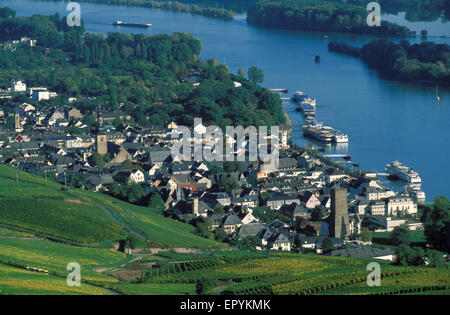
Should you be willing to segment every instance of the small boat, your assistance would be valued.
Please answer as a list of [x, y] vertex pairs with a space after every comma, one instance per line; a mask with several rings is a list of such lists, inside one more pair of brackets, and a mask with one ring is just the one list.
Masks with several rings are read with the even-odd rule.
[[152, 24], [136, 23], [125, 22], [118, 20], [113, 23], [114, 26], [122, 26], [139, 27], [148, 28], [152, 26]]

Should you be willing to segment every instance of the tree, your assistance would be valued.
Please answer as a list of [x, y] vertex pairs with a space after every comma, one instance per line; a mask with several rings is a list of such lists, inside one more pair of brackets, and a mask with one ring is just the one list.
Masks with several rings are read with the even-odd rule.
[[231, 192], [231, 190], [236, 189], [238, 186], [237, 182], [232, 178], [230, 177], [226, 178], [224, 178], [219, 182], [218, 186], [218, 190], [222, 192]]
[[138, 241], [136, 236], [133, 234], [131, 233], [127, 235], [125, 242], [127, 247], [131, 249], [135, 249]]
[[245, 77], [245, 73], [243, 69], [244, 68], [239, 68], [238, 73], [239, 76], [244, 78]]
[[214, 229], [214, 236], [217, 241], [221, 242], [226, 239], [228, 235], [222, 227], [221, 227]]
[[327, 253], [333, 251], [335, 248], [333, 243], [330, 237], [326, 237], [323, 241], [321, 247], [323, 253]]
[[203, 278], [196, 283], [196, 288], [197, 294], [201, 295], [208, 294], [214, 287], [215, 286], [217, 281], [215, 279], [207, 278]]
[[144, 191], [141, 185], [136, 183], [131, 183], [127, 185], [126, 186], [124, 190], [126, 196], [122, 196], [126, 199], [131, 203], [138, 203], [142, 198], [144, 194]]
[[372, 235], [370, 231], [367, 227], [362, 227], [360, 233], [360, 237], [361, 241], [366, 242], [372, 242]]
[[93, 165], [99, 169], [103, 168], [104, 164], [105, 164], [104, 157], [104, 156], [96, 152], [91, 156], [91, 160], [93, 164]]
[[425, 37], [426, 39], [428, 35], [428, 31], [426, 30], [421, 30], [420, 34], [421, 32], [421, 37], [425, 39]]
[[255, 66], [251, 66], [248, 70], [248, 79], [252, 82], [256, 84], [261, 83], [264, 81], [264, 75], [263, 70], [258, 68]]
[[260, 247], [262, 246], [261, 241], [258, 237], [254, 236], [248, 236], [238, 242], [239, 248], [243, 250], [252, 250], [252, 251], [256, 250], [257, 245], [258, 246]]
[[403, 266], [421, 266], [425, 265], [425, 255], [424, 251], [420, 248], [417, 247], [413, 248], [407, 245], [403, 244], [401, 244], [397, 249], [396, 253], [397, 257], [397, 259], [396, 263]]
[[428, 266], [434, 268], [445, 268], [446, 266], [445, 260], [441, 252], [433, 250], [428, 250], [426, 254], [429, 263]]
[[439, 196], [435, 198], [432, 206], [425, 208], [422, 215], [421, 220], [423, 223], [425, 231], [424, 232], [428, 243], [434, 248], [438, 250], [450, 250], [446, 248], [446, 242], [448, 230], [446, 227], [450, 222], [450, 201], [445, 197]]
[[397, 226], [394, 228], [389, 237], [392, 244], [397, 246], [402, 245], [409, 245], [411, 241], [411, 237], [409, 231], [409, 229], [407, 225], [403, 224], [404, 225]]
[[311, 220], [314, 221], [321, 221], [323, 218], [324, 217], [322, 209], [320, 206], [318, 206], [313, 209], [312, 208], [311, 215]]
[[161, 213], [165, 210], [165, 206], [163, 201], [159, 193], [153, 193], [150, 198], [148, 203], [148, 207], [152, 209], [157, 211], [157, 212]]
[[209, 171], [210, 175], [214, 175], [222, 173], [224, 173], [224, 169], [220, 166], [218, 164], [214, 164], [210, 167]]

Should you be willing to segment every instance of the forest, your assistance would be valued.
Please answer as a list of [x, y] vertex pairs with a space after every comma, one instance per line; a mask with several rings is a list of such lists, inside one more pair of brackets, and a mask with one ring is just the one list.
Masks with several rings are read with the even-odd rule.
[[[446, 20], [450, 19], [450, 0], [377, 0], [382, 9], [383, 13], [397, 14], [400, 12], [406, 12], [405, 18], [409, 21], [413, 22], [422, 21], [435, 21], [442, 17], [443, 13]], [[333, 1], [337, 1], [345, 3], [357, 5], [365, 7], [369, 1], [367, 0], [331, 0]]]
[[[0, 88], [8, 88], [12, 80], [22, 80], [30, 86], [45, 86], [60, 95], [44, 105], [57, 106], [65, 105], [68, 97], [77, 97], [76, 105], [84, 113], [90, 113], [99, 105], [106, 109], [121, 109], [130, 114], [135, 122], [142, 126], [161, 125], [171, 121], [190, 126], [194, 117], [201, 117], [205, 123], [214, 123], [221, 127], [229, 125], [274, 125], [283, 123], [285, 119], [280, 98], [268, 90], [248, 80], [241, 75], [230, 74], [227, 67], [213, 59], [205, 61], [197, 58], [201, 51], [201, 42], [190, 34], [178, 33], [171, 35], [162, 34], [153, 36], [112, 33], [107, 35], [84, 33], [84, 27], [68, 28], [64, 18], [57, 14], [50, 16], [35, 15], [25, 18], [16, 18], [11, 10], [0, 8], [0, 41], [19, 39], [24, 36], [37, 40], [37, 47], [21, 46], [13, 51], [0, 48]], [[239, 82], [243, 85], [236, 88], [234, 82]], [[13, 101], [8, 108], [13, 109]]]
[[[87, 2], [105, 4], [123, 5], [143, 7], [156, 9], [160, 9], [169, 11], [182, 12], [189, 13], [193, 15], [198, 15], [225, 20], [233, 20], [234, 16], [234, 12], [232, 10], [219, 7], [207, 6], [200, 6], [196, 4], [192, 5], [186, 5], [181, 3], [177, 1], [164, 1], [142, 0], [79, 0], [79, 2]], [[54, 0], [46, 0], [49, 1], [56, 1]]]
[[253, 7], [249, 9], [247, 18], [248, 22], [260, 27], [286, 29], [316, 31], [326, 31], [380, 35], [387, 35], [407, 37], [408, 36], [414, 36], [415, 32], [410, 31], [408, 28], [392, 23], [383, 20], [380, 27], [371, 27], [367, 25], [367, 18], [368, 12], [365, 7], [336, 1], [314, 0], [287, 0], [275, 1], [261, 0]]
[[409, 81], [427, 81], [446, 85], [450, 85], [450, 46], [445, 44], [436, 44], [432, 42], [425, 42], [418, 44], [411, 45], [408, 41], [402, 40], [397, 44], [391, 41], [384, 39], [374, 40], [360, 48], [351, 46], [346, 43], [330, 42], [328, 46], [329, 50], [335, 52], [349, 55], [360, 58], [367, 63], [368, 66], [375, 69], [382, 74], [393, 79]]

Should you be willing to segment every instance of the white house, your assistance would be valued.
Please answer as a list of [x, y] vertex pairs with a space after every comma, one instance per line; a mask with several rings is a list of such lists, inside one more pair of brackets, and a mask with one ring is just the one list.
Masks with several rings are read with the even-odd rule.
[[386, 205], [387, 207], [387, 211], [388, 215], [397, 215], [399, 212], [403, 214], [413, 214], [417, 213], [417, 204], [415, 204], [412, 198], [411, 198], [407, 195], [400, 195], [398, 196], [394, 196], [389, 198]]
[[142, 171], [138, 170], [134, 170], [130, 172], [129, 182], [139, 183], [143, 183], [145, 181], [144, 174]]
[[13, 81], [11, 85], [11, 91], [16, 92], [26, 92], [26, 84], [21, 81]]

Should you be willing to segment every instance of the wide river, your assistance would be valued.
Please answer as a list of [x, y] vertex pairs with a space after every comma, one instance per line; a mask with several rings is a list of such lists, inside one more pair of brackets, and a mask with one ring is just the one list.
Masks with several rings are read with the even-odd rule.
[[[205, 59], [214, 58], [229, 66], [232, 72], [255, 65], [263, 69], [265, 74], [264, 86], [271, 88], [284, 88], [289, 90], [289, 97], [297, 89], [317, 98], [317, 119], [347, 133], [350, 140], [348, 145], [332, 146], [325, 149], [327, 153], [348, 153], [361, 168], [383, 172], [386, 164], [397, 159], [419, 172], [423, 182], [422, 189], [427, 195], [427, 200], [432, 201], [436, 195], [450, 196], [450, 88], [439, 87], [440, 103], [435, 100], [436, 86], [390, 81], [381, 78], [358, 59], [328, 52], [327, 43], [331, 40], [345, 41], [356, 46], [361, 46], [374, 38], [365, 36], [328, 33], [328, 41], [323, 39], [324, 33], [260, 29], [248, 24], [243, 15], [237, 16], [235, 20], [227, 22], [205, 17], [152, 9], [85, 3], [81, 3], [81, 14], [86, 23], [86, 31], [104, 33], [118, 31], [122, 32], [156, 34], [160, 33], [189, 32], [202, 41], [203, 46], [201, 57]], [[0, 0], [0, 5], [10, 7], [17, 11], [17, 16], [28, 16], [34, 14], [52, 14], [57, 12], [62, 16], [67, 15], [66, 3], [29, 0]], [[439, 21], [428, 23], [409, 23], [400, 15], [387, 15], [386, 19], [404, 24], [417, 31], [427, 27], [433, 41], [450, 44], [450, 39], [438, 37], [445, 34], [450, 37], [450, 24]], [[312, 142], [303, 137], [300, 127], [304, 122], [301, 114], [295, 111], [295, 105], [286, 100], [284, 107], [294, 125], [292, 138], [297, 144], [306, 145]], [[149, 30], [112, 26], [112, 22], [118, 19], [133, 22], [153, 23]], [[317, 64], [313, 61], [316, 55], [321, 55], [321, 62]]]

